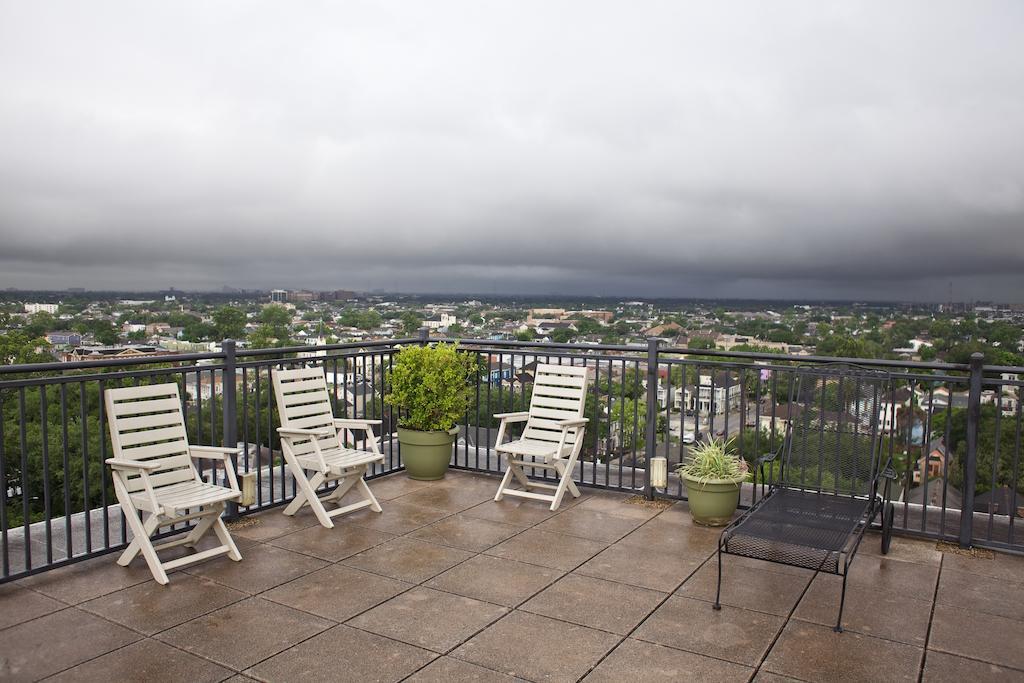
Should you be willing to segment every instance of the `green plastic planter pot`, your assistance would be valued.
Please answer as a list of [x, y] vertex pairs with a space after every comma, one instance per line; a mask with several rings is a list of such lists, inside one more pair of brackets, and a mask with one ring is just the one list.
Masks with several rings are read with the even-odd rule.
[[726, 526], [730, 521], [738, 506], [739, 500], [740, 485], [744, 478], [736, 479], [712, 479], [703, 481], [681, 474], [687, 489], [688, 502], [692, 517], [697, 524], [708, 526]]
[[457, 427], [447, 431], [419, 431], [398, 427], [398, 434], [403, 462], [408, 476], [415, 480], [437, 480], [443, 478], [448, 469], [452, 454], [452, 448], [458, 431]]

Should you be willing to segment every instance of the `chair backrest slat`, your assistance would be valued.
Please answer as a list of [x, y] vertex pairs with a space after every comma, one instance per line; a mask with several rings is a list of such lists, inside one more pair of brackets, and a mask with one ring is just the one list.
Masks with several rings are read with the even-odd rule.
[[[587, 368], [582, 366], [543, 364], [536, 367], [529, 411], [530, 416], [523, 432], [523, 438], [557, 443], [562, 438], [562, 430], [557, 421], [582, 417], [584, 413], [588, 378]], [[571, 429], [566, 438], [566, 445], [574, 445], [579, 429]]]
[[[159, 466], [148, 475], [154, 488], [195, 480], [198, 476], [191, 459], [178, 386], [175, 382], [164, 384], [105, 389], [104, 397], [114, 457], [152, 463]], [[139, 474], [125, 474], [125, 484], [130, 493], [140, 490], [144, 487]]]
[[801, 372], [796, 384], [794, 399], [803, 405], [800, 414], [789, 422], [780, 482], [788, 487], [840, 495], [864, 496], [873, 495], [883, 459], [879, 426], [880, 411], [891, 388], [891, 379], [886, 373], [838, 365]]
[[[308, 429], [331, 428], [330, 435], [315, 438], [322, 450], [334, 449], [340, 446], [339, 438], [334, 429], [334, 417], [323, 369], [316, 367], [309, 368], [277, 369], [272, 372], [276, 399], [282, 427]], [[307, 455], [315, 451], [313, 438], [290, 440], [291, 450], [295, 456]]]

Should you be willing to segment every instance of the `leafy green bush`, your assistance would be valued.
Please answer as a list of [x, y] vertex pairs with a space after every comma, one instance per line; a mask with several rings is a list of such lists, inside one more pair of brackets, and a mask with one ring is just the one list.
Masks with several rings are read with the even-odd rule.
[[694, 445], [691, 450], [692, 454], [688, 461], [677, 468], [677, 473], [697, 480], [702, 484], [712, 480], [730, 479], [740, 481], [744, 480], [747, 475], [747, 463], [732, 451], [732, 440], [713, 439], [707, 442], [702, 442]]
[[464, 415], [468, 408], [472, 385], [471, 380], [475, 381], [476, 363], [473, 354], [459, 352], [455, 344], [439, 343], [433, 346], [411, 346], [403, 348], [398, 354], [390, 374], [390, 390], [384, 401], [390, 405], [402, 409], [403, 414], [399, 421], [401, 427], [421, 431], [451, 430]]

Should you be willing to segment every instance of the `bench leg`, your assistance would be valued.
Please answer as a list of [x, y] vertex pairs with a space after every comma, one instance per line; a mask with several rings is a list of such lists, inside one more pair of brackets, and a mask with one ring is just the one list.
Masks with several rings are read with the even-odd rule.
[[848, 568], [846, 572], [844, 570], [839, 611], [836, 624], [833, 630], [838, 633], [843, 633], [842, 622], [842, 616], [844, 607]]
[[718, 571], [716, 593], [715, 601], [712, 608], [717, 611], [721, 610], [720, 598], [722, 574], [722, 559], [721, 544], [719, 543], [717, 554]]

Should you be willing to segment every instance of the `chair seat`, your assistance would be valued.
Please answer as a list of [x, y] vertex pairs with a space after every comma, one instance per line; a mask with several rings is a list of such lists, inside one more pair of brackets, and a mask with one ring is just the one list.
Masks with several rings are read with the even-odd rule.
[[[155, 494], [157, 501], [161, 506], [177, 511], [193, 508], [197, 508], [227, 501], [240, 499], [241, 494], [229, 488], [194, 480], [169, 485], [155, 489]], [[131, 495], [136, 508], [147, 510], [151, 507], [148, 497], [143, 491]]]
[[[520, 439], [495, 446], [497, 451], [514, 455], [550, 458], [558, 456], [558, 444], [539, 440]], [[567, 450], [571, 450], [571, 444], [566, 447]]]
[[[331, 473], [336, 475], [347, 469], [377, 462], [382, 462], [384, 458], [382, 454], [352, 449], [336, 449], [322, 451], [323, 459]], [[318, 458], [314, 455], [305, 455], [296, 459], [304, 469], [319, 471], [320, 467]]]
[[723, 549], [727, 553], [837, 573], [841, 564], [839, 559], [857, 527], [868, 522], [869, 499], [834, 495], [791, 489], [778, 489], [760, 501], [734, 526], [723, 533]]

